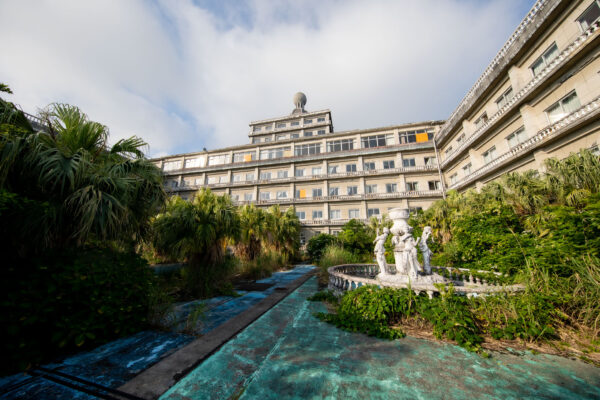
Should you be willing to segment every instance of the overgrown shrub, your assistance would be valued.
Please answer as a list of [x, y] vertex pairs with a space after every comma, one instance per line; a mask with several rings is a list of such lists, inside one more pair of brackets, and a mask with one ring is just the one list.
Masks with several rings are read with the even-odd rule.
[[322, 255], [326, 248], [332, 244], [336, 243], [338, 241], [336, 237], [330, 234], [320, 233], [310, 238], [307, 247], [307, 251], [309, 259], [314, 263], [318, 263]]
[[327, 247], [324, 251], [319, 261], [318, 266], [319, 267], [318, 278], [320, 284], [325, 286], [328, 282], [328, 274], [327, 269], [332, 266], [344, 264], [360, 263], [361, 261], [360, 257], [353, 253], [335, 244], [334, 244]]
[[254, 280], [265, 278], [271, 276], [273, 272], [288, 266], [287, 256], [273, 251], [264, 251], [253, 260], [247, 261], [242, 261], [240, 264], [240, 272], [243, 278]]
[[43, 256], [26, 261], [9, 261], [0, 285], [3, 294], [0, 309], [0, 322], [5, 333], [2, 344], [5, 357], [2, 367], [2, 373], [8, 373], [44, 361], [58, 354], [100, 344], [118, 337], [134, 333], [144, 328], [147, 324], [150, 291], [153, 283], [153, 276], [145, 261], [134, 253], [122, 253], [109, 249], [84, 249], [80, 250], [65, 250], [59, 253], [47, 253]]

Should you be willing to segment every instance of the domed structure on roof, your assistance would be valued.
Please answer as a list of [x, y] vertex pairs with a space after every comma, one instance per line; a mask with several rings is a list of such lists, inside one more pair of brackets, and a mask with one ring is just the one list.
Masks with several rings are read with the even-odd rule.
[[295, 108], [294, 112], [304, 111], [304, 107], [307, 101], [307, 98], [305, 94], [301, 92], [297, 92], [294, 96], [293, 98], [293, 102], [295, 106]]

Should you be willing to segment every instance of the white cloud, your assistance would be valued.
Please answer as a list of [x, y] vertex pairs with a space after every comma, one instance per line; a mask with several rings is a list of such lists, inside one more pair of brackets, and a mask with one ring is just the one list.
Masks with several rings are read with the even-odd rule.
[[111, 127], [112, 140], [136, 134], [149, 142], [152, 155], [189, 151], [247, 143], [248, 122], [288, 114], [292, 109], [291, 96], [300, 89], [308, 95], [308, 110], [331, 108], [336, 130], [366, 128], [414, 121], [446, 118], [525, 14], [521, 0], [491, 0], [486, 3], [459, 0], [385, 1], [252, 1], [237, 9], [227, 6], [216, 16], [213, 10], [203, 9], [190, 0], [149, 2], [139, 1], [30, 0], [1, 2], [0, 7], [0, 81], [8, 83], [16, 94], [11, 98], [29, 112], [54, 101], [77, 104], [95, 120]]

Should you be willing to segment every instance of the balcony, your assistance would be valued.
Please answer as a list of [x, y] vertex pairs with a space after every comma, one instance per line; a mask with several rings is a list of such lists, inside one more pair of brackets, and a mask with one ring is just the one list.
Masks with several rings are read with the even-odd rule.
[[237, 181], [212, 183], [208, 184], [193, 185], [183, 186], [175, 188], [169, 188], [170, 190], [175, 191], [197, 190], [203, 187], [216, 188], [234, 187], [238, 186], [257, 185], [281, 183], [303, 182], [307, 182], [326, 179], [333, 179], [353, 177], [378, 176], [425, 172], [433, 172], [438, 170], [437, 165], [424, 165], [420, 166], [395, 168], [387, 169], [381, 169], [365, 171], [343, 172], [328, 174], [323, 174], [303, 176], [297, 176], [282, 178], [277, 178]]
[[468, 175], [450, 185], [448, 189], [459, 189], [477, 180], [477, 178], [484, 176], [499, 168], [511, 163], [514, 159], [527, 153], [543, 145], [582, 123], [593, 118], [597, 118], [600, 114], [600, 96], [560, 120], [539, 131], [532, 137], [499, 156], [484, 166], [472, 172]]
[[475, 131], [471, 136], [467, 138], [441, 162], [441, 167], [444, 168], [466, 150], [478, 139], [485, 136], [498, 120], [521, 104], [524, 99], [543, 83], [546, 82], [553, 73], [568, 62], [584, 44], [595, 38], [600, 26], [600, 21], [596, 21], [572, 43], [566, 48], [543, 70], [530, 81], [517, 93], [500, 109], [487, 120], [485, 124]]

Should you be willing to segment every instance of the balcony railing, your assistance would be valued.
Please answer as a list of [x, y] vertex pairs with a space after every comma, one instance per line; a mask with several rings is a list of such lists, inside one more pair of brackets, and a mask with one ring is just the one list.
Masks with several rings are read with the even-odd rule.
[[468, 175], [450, 185], [449, 189], [456, 189], [464, 186], [496, 168], [507, 163], [512, 161], [515, 157], [522, 155], [543, 144], [549, 140], [559, 135], [585, 118], [591, 118], [600, 114], [600, 97], [598, 97], [560, 120], [541, 130], [532, 137], [499, 156], [484, 166], [472, 172]]
[[301, 204], [317, 202], [355, 201], [368, 200], [407, 198], [421, 198], [442, 196], [442, 190], [427, 190], [425, 191], [410, 191], [387, 193], [375, 193], [367, 194], [345, 195], [323, 196], [316, 197], [294, 198], [273, 199], [265, 200], [253, 200], [249, 201], [245, 200], [234, 200], [234, 203], [238, 205], [252, 204], [261, 205], [284, 204]]
[[370, 148], [363, 148], [333, 152], [323, 152], [316, 154], [298, 156], [294, 155], [270, 159], [256, 160], [215, 165], [210, 165], [203, 167], [181, 168], [162, 172], [167, 175], [177, 175], [183, 173], [198, 173], [221, 169], [243, 168], [254, 167], [262, 165], [279, 164], [283, 163], [307, 161], [320, 160], [341, 157], [365, 155], [391, 152], [412, 147], [416, 149], [430, 146], [433, 148], [433, 142], [429, 140], [425, 142], [416, 142]]
[[184, 185], [180, 187], [169, 189], [176, 191], [198, 189], [202, 187], [219, 188], [231, 186], [244, 185], [269, 184], [287, 182], [285, 183], [312, 181], [326, 179], [333, 179], [351, 177], [359, 177], [379, 175], [420, 172], [437, 171], [437, 165], [425, 165], [423, 166], [407, 167], [364, 171], [344, 172], [325, 174], [276, 178], [250, 180], [223, 182], [217, 182], [204, 184]]
[[577, 49], [581, 48], [584, 43], [590, 40], [599, 29], [600, 25], [600, 21], [596, 21], [572, 43], [566, 48], [545, 68], [530, 81], [501, 108], [493, 115], [479, 128], [469, 137], [468, 137], [441, 162], [441, 166], [445, 167], [476, 140], [484, 136], [495, 123], [499, 119], [508, 112], [515, 108], [519, 104], [521, 100], [547, 80], [552, 73], [571, 59]]
[[498, 52], [494, 58], [487, 67], [482, 74], [460, 102], [458, 107], [453, 112], [447, 120], [438, 136], [440, 138], [446, 135], [451, 128], [455, 125], [462, 116], [466, 105], [475, 95], [475, 93], [484, 82], [494, 71], [498, 69], [498, 65], [503, 62], [507, 62], [506, 57], [510, 48], [521, 35], [543, 7], [548, 3], [548, 0], [538, 0], [513, 33]]

